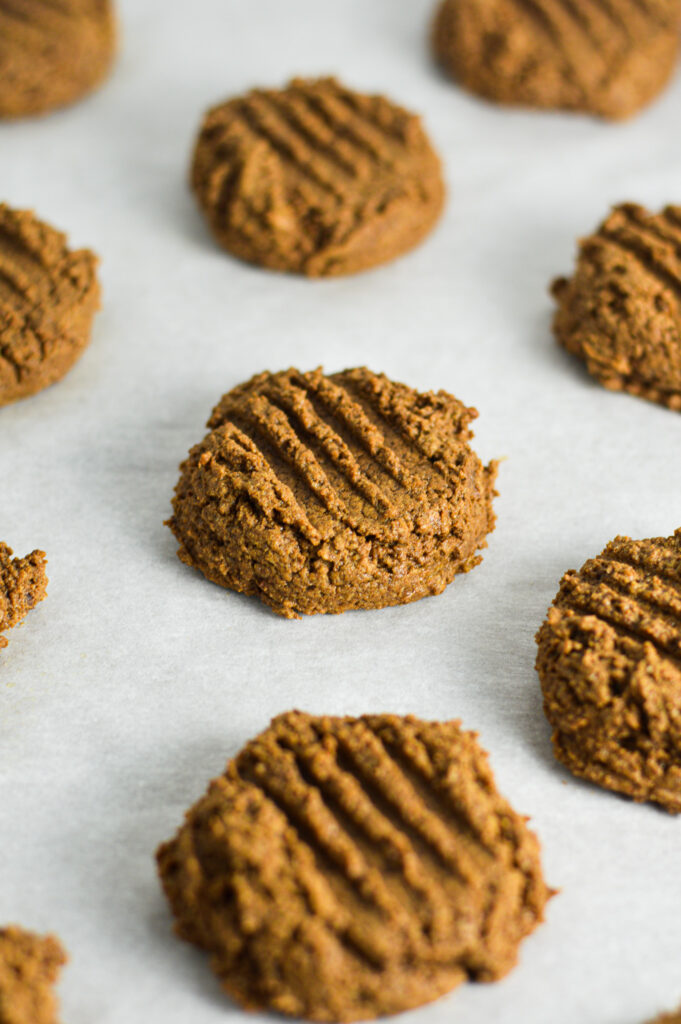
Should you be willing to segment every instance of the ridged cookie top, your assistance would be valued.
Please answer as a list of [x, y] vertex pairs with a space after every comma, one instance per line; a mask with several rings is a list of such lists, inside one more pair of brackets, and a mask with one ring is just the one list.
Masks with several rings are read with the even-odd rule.
[[[0, 632], [14, 627], [46, 594], [47, 578], [45, 570], [46, 560], [45, 553], [37, 550], [23, 558], [12, 558], [12, 549], [0, 541]], [[0, 635], [0, 648], [7, 646], [7, 640]]]
[[639, 205], [626, 203], [617, 206], [594, 234], [581, 241], [576, 272], [571, 279], [559, 278], [551, 287], [559, 306], [554, 323], [558, 340], [570, 351], [584, 359], [590, 372], [610, 389], [627, 391], [681, 410], [681, 207], [667, 206], [658, 214], [652, 214]]
[[577, 774], [639, 800], [651, 800], [674, 812], [681, 812], [681, 530], [671, 537], [637, 541], [621, 536], [610, 542], [599, 557], [587, 561], [579, 571], [566, 572], [547, 618], [537, 635], [538, 648], [537, 667], [541, 678], [547, 716], [553, 726], [556, 756]]
[[346, 88], [333, 79], [294, 80], [283, 90], [259, 89], [215, 107], [205, 117], [195, 151], [192, 175], [193, 186], [215, 233], [224, 246], [241, 257], [272, 268], [321, 275], [351, 272], [387, 260], [415, 244], [429, 230], [440, 211], [444, 193], [439, 161], [417, 117], [381, 96], [363, 96]]
[[444, 391], [422, 394], [363, 368], [326, 376], [321, 369], [305, 373], [293, 369], [276, 374], [262, 373], [223, 397], [207, 424], [215, 431], [208, 450], [222, 462], [236, 488], [246, 468], [250, 495], [271, 495], [271, 502], [264, 512], [294, 524], [315, 544], [332, 537], [341, 525], [366, 535], [398, 540], [414, 528], [435, 534], [447, 531], [448, 502], [458, 481], [474, 471], [480, 462], [467, 443], [472, 435], [467, 425], [478, 414]]
[[318, 1020], [355, 1020], [400, 1011], [432, 1000], [468, 977], [488, 980], [500, 977], [514, 965], [520, 940], [537, 925], [549, 893], [542, 879], [536, 839], [497, 791], [483, 750], [456, 722], [433, 723], [387, 715], [346, 718], [318, 717], [292, 711], [275, 719], [269, 729], [246, 746], [189, 814], [177, 837], [159, 850], [160, 872], [181, 936], [207, 949], [224, 988], [248, 1009], [265, 1008]]
[[15, 925], [0, 927], [0, 1024], [57, 1024], [57, 1003], [51, 988], [57, 980], [60, 969], [66, 962], [67, 958], [58, 940], [53, 936], [38, 936]]
[[96, 275], [97, 257], [89, 250], [69, 251], [65, 235], [41, 221], [31, 212], [14, 210], [0, 203], [0, 405], [34, 391], [62, 375], [87, 343], [92, 319], [99, 303], [99, 287]]

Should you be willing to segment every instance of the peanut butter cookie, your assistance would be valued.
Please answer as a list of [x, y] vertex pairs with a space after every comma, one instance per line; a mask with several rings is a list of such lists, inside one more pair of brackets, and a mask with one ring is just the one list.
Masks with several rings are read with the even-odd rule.
[[554, 755], [576, 775], [639, 801], [653, 801], [672, 813], [681, 813], [681, 530], [671, 537], [637, 541], [617, 536], [598, 557], [588, 560], [579, 572], [568, 571], [561, 580], [560, 589], [537, 636], [538, 652], [536, 664], [543, 690], [545, 713], [553, 728]]
[[94, 315], [99, 307], [100, 290], [96, 274], [97, 258], [90, 250], [69, 251], [65, 235], [41, 221], [31, 211], [16, 211], [0, 203], [0, 407], [38, 392], [63, 377], [78, 359], [89, 342]]
[[256, 90], [211, 109], [204, 119], [193, 158], [192, 185], [214, 235], [225, 249], [244, 260], [272, 269], [318, 276], [349, 274], [392, 259], [415, 246], [428, 234], [441, 212], [445, 193], [439, 162], [419, 119], [383, 97], [355, 94], [332, 79], [294, 80], [284, 90]]
[[[0, 541], [0, 632], [11, 628], [21, 621], [32, 608], [45, 597], [48, 580], [45, 569], [47, 562], [45, 553], [37, 550], [23, 558], [12, 558], [12, 549]], [[0, 649], [7, 646], [8, 641], [0, 634]]]
[[51, 987], [56, 983], [61, 966], [67, 962], [67, 958], [58, 940], [52, 935], [41, 937], [13, 925], [0, 928], [0, 1024], [57, 1024], [57, 1003]]
[[496, 463], [485, 468], [468, 443], [472, 436], [468, 424], [478, 414], [444, 391], [421, 393], [362, 368], [325, 376], [322, 371], [261, 373], [224, 396], [208, 422], [211, 431], [182, 464], [169, 525], [180, 543], [179, 557], [221, 586], [257, 596], [279, 614], [286, 617], [401, 604], [443, 591], [456, 575], [475, 566], [495, 521], [492, 509]]
[[473, 733], [463, 732], [457, 722], [424, 722], [412, 717], [373, 715], [356, 718], [317, 717], [289, 711], [246, 746], [189, 812], [177, 836], [157, 851], [161, 879], [175, 917], [178, 936], [210, 952], [212, 966], [226, 992], [249, 1010], [268, 1009], [317, 1021], [354, 1021], [403, 1011], [434, 1000], [467, 979], [491, 981], [502, 977], [515, 965], [519, 943], [540, 922], [549, 893], [542, 876], [538, 842], [522, 817], [498, 794], [488, 762]]

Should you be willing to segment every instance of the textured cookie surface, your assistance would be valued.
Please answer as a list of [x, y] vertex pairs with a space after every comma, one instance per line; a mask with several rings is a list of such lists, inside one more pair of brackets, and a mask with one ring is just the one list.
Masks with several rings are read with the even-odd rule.
[[469, 421], [478, 414], [445, 392], [421, 393], [363, 368], [325, 376], [322, 371], [262, 373], [223, 397], [208, 423], [212, 430], [183, 463], [169, 524], [180, 543], [179, 557], [222, 586], [255, 595], [284, 617], [400, 604], [441, 592], [457, 573], [468, 571], [481, 560], [476, 552], [494, 526], [492, 502], [496, 464], [485, 468], [470, 447]]
[[[44, 552], [36, 550], [24, 558], [12, 558], [13, 550], [0, 541], [0, 633], [15, 626], [40, 601], [45, 597], [48, 579], [45, 571], [46, 557]], [[0, 634], [0, 648], [7, 646], [7, 640]]]
[[265, 1008], [316, 1020], [350, 1021], [394, 1013], [434, 1000], [466, 979], [493, 980], [501, 977], [515, 964], [519, 942], [539, 923], [549, 893], [542, 878], [537, 839], [497, 791], [487, 758], [471, 733], [462, 732], [457, 722], [433, 723], [387, 715], [337, 719], [290, 712], [275, 719], [269, 729], [248, 744], [189, 812], [177, 836], [158, 850], [160, 875], [181, 937], [206, 949], [224, 989], [249, 1010]]
[[575, 273], [571, 279], [560, 278], [553, 283], [552, 290], [558, 304], [553, 326], [559, 343], [585, 361], [588, 370], [608, 389], [627, 391], [681, 411], [681, 207], [669, 206], [655, 216], [638, 205], [628, 203], [616, 206], [595, 234], [581, 241]]
[[205, 117], [194, 154], [191, 184], [218, 242], [235, 256], [272, 269], [321, 276], [351, 273], [388, 261], [417, 244], [430, 230], [440, 214], [445, 192], [439, 162], [418, 118], [380, 96], [364, 96], [348, 90], [333, 79], [295, 80], [282, 90], [257, 90], [213, 108]]
[[507, 104], [591, 112], [611, 119], [627, 118], [652, 100], [665, 85], [678, 59], [681, 4], [678, 0], [609, 0], [605, 3], [589, 0], [444, 0], [437, 13], [433, 35], [435, 52], [443, 65], [464, 87], [494, 101]]
[[76, 361], [89, 341], [93, 317], [99, 307], [99, 286], [96, 274], [97, 258], [90, 250], [69, 251], [63, 234], [38, 219], [30, 211], [16, 211], [0, 203], [0, 406], [34, 394], [63, 377]]
[[568, 571], [561, 581], [560, 589], [537, 636], [538, 647], [537, 666], [543, 691], [545, 712], [552, 726], [555, 756], [577, 775], [639, 801], [653, 801], [673, 813], [681, 812], [681, 530], [670, 537], [636, 541], [621, 536], [610, 542], [599, 557], [587, 561], [579, 572]]
[[0, 1024], [57, 1024], [57, 1003], [51, 988], [57, 980], [60, 969], [66, 962], [67, 958], [58, 940], [52, 935], [42, 937], [26, 931], [14, 925], [0, 928]]
[[109, 70], [115, 47], [115, 28], [110, 0], [0, 0], [0, 118], [12, 118], [43, 113], [75, 101], [98, 85]]

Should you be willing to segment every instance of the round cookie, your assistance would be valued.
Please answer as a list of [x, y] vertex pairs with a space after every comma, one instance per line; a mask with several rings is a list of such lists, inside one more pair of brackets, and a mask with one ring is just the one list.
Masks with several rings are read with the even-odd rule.
[[650, 102], [666, 84], [678, 60], [681, 5], [677, 0], [646, 0], [640, 3], [629, 0], [610, 0], [606, 3], [593, 3], [588, 0], [445, 0], [439, 7], [432, 34], [435, 53], [446, 70], [468, 90], [500, 104], [590, 112], [612, 120], [629, 117]]
[[176, 934], [211, 953], [211, 965], [226, 992], [249, 1010], [267, 1009], [319, 1021], [354, 1021], [402, 1011], [432, 1001], [468, 978], [489, 981], [503, 977], [515, 964], [520, 941], [540, 922], [549, 892], [542, 878], [537, 838], [497, 791], [485, 753], [458, 722], [424, 722], [412, 717], [373, 715], [356, 718], [315, 717], [296, 711], [278, 716], [266, 731], [249, 743], [190, 810], [175, 839], [161, 846], [157, 855], [162, 882], [176, 920]]
[[56, 983], [60, 969], [68, 961], [60, 942], [52, 935], [42, 937], [26, 931], [15, 925], [0, 927], [0, 1023], [5, 1024], [57, 1024], [57, 1003], [51, 987]]
[[681, 207], [668, 206], [656, 215], [633, 203], [625, 203], [615, 207], [595, 233], [581, 241], [575, 273], [570, 279], [560, 278], [553, 282], [552, 291], [558, 306], [554, 321], [554, 329], [558, 342], [570, 352], [585, 361], [588, 371], [610, 390], [623, 390], [681, 411]]
[[468, 423], [478, 414], [444, 391], [421, 393], [362, 368], [325, 376], [321, 369], [302, 374], [294, 369], [274, 374], [263, 372], [224, 396], [208, 421], [211, 432], [191, 452], [182, 466], [169, 525], [180, 543], [179, 557], [218, 585], [257, 596], [279, 614], [287, 617], [402, 604], [442, 591], [457, 573], [468, 571], [481, 560], [476, 553], [494, 526], [493, 501], [496, 462], [485, 468], [468, 443], [472, 436]]
[[681, 530], [670, 537], [637, 541], [617, 536], [598, 557], [587, 561], [579, 572], [568, 571], [561, 580], [560, 589], [537, 636], [538, 652], [536, 665], [543, 689], [545, 713], [553, 728], [554, 755], [576, 775], [639, 801], [653, 801], [672, 813], [681, 813]]
[[0, 407], [33, 394], [62, 378], [77, 360], [90, 340], [93, 317], [99, 307], [100, 290], [96, 274], [97, 258], [90, 250], [69, 251], [65, 235], [39, 220], [29, 211], [16, 211], [0, 203]]
[[47, 3], [43, 0], [4, 0], [0, 7], [0, 118], [14, 118], [44, 113], [71, 103], [93, 90], [109, 72], [115, 49], [115, 26], [111, 0], [61, 0]]
[[[12, 549], [0, 541], [0, 633], [17, 625], [35, 605], [45, 598], [48, 580], [45, 569], [47, 562], [44, 551], [35, 550], [24, 558], [12, 558]], [[0, 634], [0, 648], [7, 646], [8, 641]]]
[[417, 117], [382, 97], [357, 94], [330, 78], [309, 80], [295, 79], [283, 90], [259, 89], [215, 107], [206, 114], [195, 149], [191, 179], [198, 201], [218, 242], [233, 255], [260, 266], [317, 277], [347, 274], [366, 269], [393, 259], [418, 244], [429, 232], [441, 213], [445, 193], [439, 161]]

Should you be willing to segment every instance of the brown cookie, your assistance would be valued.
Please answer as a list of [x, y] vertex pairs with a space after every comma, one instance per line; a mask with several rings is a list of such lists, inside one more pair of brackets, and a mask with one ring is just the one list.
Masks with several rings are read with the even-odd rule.
[[581, 241], [575, 273], [571, 279], [558, 278], [551, 287], [558, 306], [553, 326], [559, 343], [586, 362], [587, 369], [608, 389], [626, 391], [681, 411], [681, 207], [668, 206], [656, 216], [637, 205], [625, 202], [614, 209], [595, 234]]
[[93, 317], [99, 307], [100, 291], [96, 273], [97, 257], [89, 250], [69, 251], [65, 235], [39, 220], [29, 211], [16, 211], [0, 203], [0, 406], [34, 394], [63, 377], [77, 360], [90, 340]]
[[224, 396], [207, 423], [212, 430], [182, 464], [169, 525], [180, 543], [179, 558], [222, 586], [256, 596], [285, 617], [402, 604], [442, 591], [457, 573], [468, 571], [481, 560], [476, 553], [494, 526], [493, 502], [496, 462], [485, 468], [469, 446], [469, 422], [478, 414], [444, 391], [421, 393], [362, 368], [325, 376], [321, 369], [302, 374], [294, 369], [275, 374], [263, 372]]
[[[0, 632], [11, 628], [21, 621], [34, 606], [45, 597], [48, 580], [45, 570], [47, 562], [45, 552], [37, 550], [24, 558], [12, 558], [13, 550], [0, 541]], [[7, 646], [8, 641], [0, 635], [0, 648]]]
[[15, 925], [0, 928], [0, 1024], [57, 1024], [57, 1003], [51, 987], [56, 983], [60, 969], [67, 961], [66, 955], [58, 940], [52, 935], [42, 937], [26, 931]]
[[566, 572], [547, 618], [537, 634], [538, 652], [536, 665], [542, 685], [545, 713], [553, 728], [554, 755], [576, 775], [639, 801], [653, 801], [672, 813], [681, 812], [681, 529], [671, 537], [637, 541], [617, 536], [598, 557], [587, 561], [579, 572]]
[[358, 94], [330, 79], [294, 80], [283, 90], [256, 90], [211, 109], [204, 119], [193, 158], [192, 186], [218, 242], [231, 253], [247, 261], [276, 270], [296, 272], [316, 277], [353, 273], [390, 260], [415, 246], [427, 235], [440, 215], [445, 195], [440, 163], [417, 117], [382, 97]]
[[594, 3], [589, 0], [444, 0], [438, 10], [433, 33], [434, 50], [447, 71], [467, 89], [500, 104], [591, 112], [612, 120], [629, 117], [650, 102], [666, 84], [678, 59], [681, 12], [680, 0], [610, 0], [606, 3]]
[[44, 113], [74, 102], [95, 88], [108, 73], [115, 50], [115, 28], [112, 7], [109, 0], [53, 0], [3, 0], [0, 4], [0, 118], [13, 118]]
[[320, 1021], [354, 1021], [402, 1011], [432, 1001], [468, 978], [489, 981], [502, 977], [515, 965], [519, 943], [540, 922], [549, 892], [542, 878], [537, 838], [497, 791], [485, 753], [458, 722], [424, 722], [412, 717], [377, 715], [354, 718], [315, 717], [296, 711], [278, 716], [266, 731], [248, 744], [189, 812], [176, 837], [157, 851], [161, 879], [175, 917], [177, 935], [211, 953], [211, 964], [225, 990], [248, 1010], [265, 1009]]
[[681, 1024], [681, 1006], [677, 1012], [662, 1014], [654, 1019], [655, 1020], [649, 1022], [649, 1024]]

